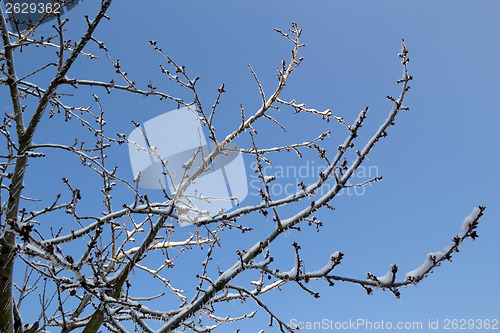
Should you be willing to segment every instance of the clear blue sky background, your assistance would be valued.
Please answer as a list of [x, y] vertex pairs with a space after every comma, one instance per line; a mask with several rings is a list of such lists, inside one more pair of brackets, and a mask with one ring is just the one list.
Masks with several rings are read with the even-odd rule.
[[[373, 321], [421, 321], [427, 327], [428, 320], [463, 319], [500, 319], [499, 256], [500, 252], [499, 171], [499, 61], [500, 4], [496, 1], [382, 1], [251, 1], [147, 1], [141, 2], [120, 0], [113, 3], [109, 12], [112, 20], [103, 22], [94, 36], [106, 44], [113, 59], [119, 58], [122, 65], [136, 83], [144, 87], [150, 78], [161, 90], [188, 97], [158, 73], [158, 63], [165, 63], [146, 42], [152, 38], [193, 76], [201, 77], [198, 88], [206, 108], [210, 107], [222, 82], [227, 86], [215, 123], [220, 137], [239, 124], [239, 104], [243, 103], [248, 115], [259, 107], [260, 96], [247, 64], [253, 65], [268, 95], [276, 85], [275, 69], [284, 57], [288, 62], [290, 44], [273, 32], [274, 28], [288, 29], [292, 20], [304, 29], [302, 40], [308, 45], [300, 51], [306, 60], [292, 76], [283, 93], [283, 98], [297, 100], [319, 110], [330, 108], [350, 124], [362, 108], [370, 106], [369, 118], [358, 141], [359, 149], [385, 118], [391, 106], [384, 96], [400, 94], [395, 83], [402, 71], [398, 54], [403, 36], [410, 52], [410, 74], [415, 77], [405, 103], [412, 110], [400, 114], [388, 136], [376, 146], [365, 165], [374, 167], [385, 180], [365, 189], [363, 195], [342, 195], [333, 202], [336, 210], [317, 214], [326, 223], [319, 234], [312, 228], [290, 233], [270, 248], [281, 270], [291, 270], [293, 249], [290, 244], [297, 240], [309, 270], [321, 269], [331, 253], [338, 250], [346, 254], [342, 264], [334, 273], [363, 279], [367, 271], [380, 276], [385, 274], [390, 264], [398, 264], [401, 275], [421, 265], [427, 253], [442, 250], [459, 231], [463, 220], [476, 205], [486, 205], [487, 209], [478, 229], [479, 237], [475, 242], [468, 240], [450, 263], [446, 263], [416, 287], [403, 288], [400, 301], [389, 292], [376, 291], [371, 297], [359, 286], [339, 283], [332, 289], [324, 282], [311, 283], [312, 289], [320, 292], [321, 298], [316, 300], [291, 284], [262, 298], [286, 322], [293, 318], [302, 321], [365, 319]], [[346, 131], [333, 122], [327, 124], [313, 117], [296, 116], [284, 108], [278, 117], [288, 126], [287, 134], [267, 120], [258, 126], [257, 142], [263, 147], [315, 138], [321, 131], [332, 130], [333, 138], [323, 144], [333, 154]], [[175, 104], [122, 94], [98, 91], [107, 112], [108, 130], [128, 134], [134, 128], [129, 119], [142, 122], [175, 108]], [[230, 234], [225, 252], [219, 250], [216, 259], [225, 269], [236, 260], [234, 249], [249, 248], [269, 227], [260, 215], [244, 221], [255, 226], [255, 234], [241, 236]], [[48, 162], [33, 164], [27, 178], [38, 185], [30, 190], [39, 195], [46, 192], [50, 175], [73, 177], [76, 182], [89, 183], [78, 169], [69, 169]], [[81, 59], [69, 77], [109, 80], [114, 72], [107, 60], [93, 61]], [[52, 124], [45, 117], [46, 125], [39, 132], [36, 142], [61, 141], [76, 135], [55, 118]], [[269, 331], [266, 313], [260, 309], [256, 319], [221, 328], [223, 333], [242, 327], [244, 332]], [[93, 17], [97, 3], [85, 1], [68, 14], [70, 26], [80, 32], [84, 26], [83, 12]], [[189, 265], [199, 266], [198, 255], [186, 253], [176, 275], [167, 277], [173, 281], [191, 282]], [[282, 159], [274, 158], [274, 166], [320, 164], [313, 154], [300, 161], [291, 153]], [[18, 63], [27, 66], [54, 57], [54, 50], [43, 51], [47, 59], [30, 50]], [[122, 165], [122, 175], [131, 177], [127, 148], [116, 149], [113, 159]], [[227, 307], [232, 314], [241, 314], [254, 306], [236, 304]], [[83, 94], [71, 100], [90, 104], [89, 90], [82, 89]], [[243, 205], [255, 203], [257, 197], [249, 195]], [[34, 172], [35, 167], [48, 177], [41, 180]], [[297, 182], [292, 176], [279, 182]], [[238, 144], [248, 146], [248, 139], [242, 139]], [[291, 209], [282, 211], [285, 217], [293, 213]], [[137, 285], [145, 284], [138, 273]], [[151, 295], [163, 290], [144, 290]], [[177, 286], [189, 290], [191, 284]], [[50, 25], [42, 27], [49, 33]], [[161, 302], [156, 307], [166, 309]]]

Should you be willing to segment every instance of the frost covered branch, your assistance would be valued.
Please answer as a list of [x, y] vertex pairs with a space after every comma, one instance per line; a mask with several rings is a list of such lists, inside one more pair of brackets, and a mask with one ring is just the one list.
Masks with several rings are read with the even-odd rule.
[[[66, 333], [80, 328], [86, 333], [107, 329], [114, 332], [140, 331], [155, 332], [153, 321], [162, 321], [156, 332], [194, 331], [209, 332], [231, 323], [255, 317], [256, 311], [235, 315], [219, 314], [222, 304], [235, 300], [253, 302], [282, 333], [293, 331], [278, 311], [263, 301], [262, 294], [275, 292], [287, 283], [316, 298], [320, 296], [312, 283], [322, 279], [333, 286], [335, 281], [357, 283], [371, 294], [372, 288], [387, 289], [399, 297], [399, 288], [417, 283], [454, 254], [465, 239], [477, 237], [476, 228], [485, 208], [480, 206], [464, 221], [461, 232], [444, 251], [430, 253], [422, 266], [406, 274], [404, 280], [398, 280], [396, 265], [391, 265], [386, 275], [379, 277], [368, 272], [366, 280], [333, 274], [345, 255], [339, 251], [325, 256], [324, 267], [308, 271], [300, 250], [308, 244], [292, 243], [293, 266], [283, 269], [281, 262], [273, 257], [270, 245], [284, 235], [311, 226], [318, 230], [328, 222], [318, 217], [317, 212], [333, 208], [333, 202], [343, 188], [362, 186], [381, 180], [379, 176], [353, 186], [348, 182], [378, 142], [386, 136], [400, 111], [409, 110], [403, 104], [412, 77], [408, 73], [408, 52], [403, 40], [400, 56], [403, 68], [400, 97], [388, 97], [392, 104], [387, 117], [359, 151], [354, 146], [368, 113], [368, 107], [361, 111], [351, 125], [328, 109], [320, 111], [282, 96], [289, 81], [304, 59], [299, 54], [305, 45], [301, 40], [302, 31], [295, 22], [288, 31], [276, 30], [291, 46], [291, 58], [277, 65], [277, 84], [269, 89], [249, 64], [261, 104], [250, 112], [240, 105], [241, 120], [225, 133], [217, 132], [218, 109], [227, 90], [224, 83], [214, 89], [213, 104], [206, 108], [202, 100], [197, 77], [160, 47], [161, 42], [150, 40], [153, 51], [163, 59], [158, 72], [190, 98], [175, 97], [152, 82], [137, 83], [98, 36], [100, 21], [109, 18], [106, 13], [112, 1], [103, 0], [94, 18], [84, 17], [85, 31], [75, 43], [67, 38], [70, 21], [57, 15], [51, 37], [40, 36], [38, 22], [32, 22], [26, 31], [9, 31], [4, 13], [0, 11], [0, 29], [4, 47], [0, 59], [1, 84], [8, 92], [12, 109], [0, 125], [0, 134], [5, 148], [0, 156], [0, 248], [2, 252], [0, 259], [0, 332], [47, 332], [57, 328]], [[199, 145], [182, 162], [179, 172], [172, 171], [172, 165], [149, 140], [140, 123], [130, 120], [142, 137], [136, 141], [114, 130], [108, 123], [112, 106], [97, 93], [114, 91], [159, 99], [165, 104], [188, 108], [208, 133], [210, 145], [202, 146], [202, 133], [198, 133]], [[217, 197], [189, 191], [193, 184], [200, 181], [220, 158], [234, 152], [246, 154], [255, 159], [260, 198], [252, 205], [242, 206], [235, 197]], [[310, 184], [298, 183], [294, 193], [281, 196], [271, 193], [270, 184], [278, 178], [265, 172], [265, 165], [274, 163], [289, 152], [299, 158], [313, 154], [325, 167]], [[316, 121], [334, 122], [335, 130], [316, 133], [308, 138], [299, 137], [288, 144], [262, 143], [256, 125], [263, 124], [284, 133], [287, 117], [297, 117], [297, 112]], [[124, 143], [144, 154], [160, 167], [170, 187], [159, 181], [160, 191], [153, 193], [141, 188], [142, 173], [130, 176], [117, 155]], [[47, 169], [69, 163], [39, 198], [28, 190], [33, 186], [25, 176], [34, 160]], [[80, 64], [75, 61], [82, 56], [104, 62], [116, 76], [109, 78], [67, 76]], [[21, 50], [37, 56], [40, 49], [57, 49], [56, 55], [38, 68], [16, 67], [15, 60]], [[35, 134], [54, 120], [62, 120], [74, 137], [71, 141], [53, 132], [54, 142], [34, 143]], [[214, 214], [196, 207], [195, 200], [208, 203], [226, 199], [238, 206], [230, 212], [222, 208]], [[27, 303], [34, 299], [40, 304], [38, 321], [27, 324], [22, 316]], [[231, 250], [225, 241], [236, 234], [248, 234], [253, 246]], [[135, 295], [144, 284], [136, 275], [162, 286], [162, 292]], [[333, 134], [345, 133], [344, 142], [332, 151], [327, 149]], [[253, 221], [269, 218], [268, 229], [258, 230]], [[14, 263], [23, 265], [25, 274], [22, 278], [13, 275]], [[83, 174], [82, 178], [67, 176], [73, 167]], [[179, 267], [191, 271], [189, 277], [179, 278]], [[98, 53], [88, 51], [88, 43], [98, 45]], [[58, 161], [55, 153], [65, 156], [64, 162]], [[81, 99], [68, 94], [68, 90], [81, 95]], [[187, 228], [179, 228], [187, 222], [193, 224]], [[235, 261], [228, 268], [226, 258]]]

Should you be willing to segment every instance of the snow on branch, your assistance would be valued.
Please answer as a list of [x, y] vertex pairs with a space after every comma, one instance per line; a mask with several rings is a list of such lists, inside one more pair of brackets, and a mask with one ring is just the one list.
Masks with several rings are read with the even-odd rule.
[[428, 275], [433, 269], [441, 264], [445, 260], [451, 261], [452, 253], [459, 252], [459, 245], [462, 244], [465, 239], [470, 238], [474, 240], [478, 237], [476, 229], [479, 223], [479, 219], [483, 214], [485, 208], [484, 206], [474, 207], [472, 212], [464, 219], [460, 233], [452, 238], [452, 243], [443, 250], [443, 252], [439, 251], [434, 253], [429, 253], [423, 264], [416, 269], [411, 271], [406, 274], [406, 281], [413, 283], [418, 282]]
[[[308, 271], [301, 250], [309, 245], [295, 240], [289, 250], [291, 267], [272, 256], [276, 240], [313, 226], [319, 232], [328, 221], [317, 216], [320, 211], [333, 210], [334, 201], [343, 188], [364, 186], [382, 180], [379, 176], [353, 186], [348, 182], [382, 138], [386, 137], [400, 111], [408, 110], [403, 103], [412, 79], [408, 72], [409, 54], [404, 41], [400, 54], [404, 73], [397, 83], [402, 87], [398, 98], [387, 96], [391, 104], [387, 117], [367, 140], [356, 148], [369, 108], [362, 109], [351, 124], [328, 108], [322, 111], [282, 96], [287, 84], [304, 59], [300, 54], [303, 47], [302, 30], [293, 22], [289, 30], [274, 29], [290, 45], [291, 57], [277, 62], [275, 86], [268, 87], [260, 81], [258, 73], [249, 65], [249, 74], [255, 80], [260, 102], [253, 111], [241, 104], [236, 112], [242, 116], [227, 132], [217, 131], [218, 111], [226, 93], [226, 84], [220, 83], [213, 90], [213, 103], [207, 107], [202, 101], [197, 77], [160, 47], [161, 41], [149, 40], [153, 52], [161, 57], [158, 74], [186, 93], [190, 98], [174, 97], [154, 82], [135, 82], [120, 59], [111, 57], [106, 43], [95, 35], [112, 1], [104, 0], [92, 18], [84, 16], [85, 28], [80, 38], [73, 42], [66, 38], [67, 20], [57, 14], [51, 37], [43, 37], [38, 30], [40, 23], [32, 22], [27, 31], [9, 31], [4, 13], [0, 10], [0, 31], [5, 49], [0, 54], [0, 84], [8, 89], [12, 111], [0, 124], [0, 133], [5, 148], [0, 156], [0, 251], [0, 265], [7, 278], [0, 280], [0, 332], [60, 330], [64, 333], [79, 329], [86, 333], [107, 329], [113, 332], [154, 332], [152, 321], [161, 321], [162, 325], [156, 332], [194, 331], [205, 332], [221, 329], [228, 323], [256, 318], [256, 310], [236, 315], [220, 314], [219, 306], [233, 300], [249, 301], [268, 316], [270, 325], [282, 332], [294, 331], [281, 314], [263, 301], [262, 294], [275, 292], [287, 284], [318, 299], [315, 283], [327, 282], [330, 287], [338, 281], [360, 284], [370, 294], [374, 288], [387, 289], [399, 297], [398, 288], [418, 283], [445, 260], [449, 260], [466, 238], [477, 238], [476, 228], [485, 208], [480, 205], [464, 220], [461, 231], [443, 251], [429, 254], [422, 266], [406, 274], [404, 280], [398, 282], [398, 266], [392, 265], [383, 277], [368, 273], [366, 280], [335, 274], [345, 255], [339, 251], [324, 255], [324, 265]], [[172, 171], [172, 159], [166, 158], [150, 140], [142, 124], [130, 119], [140, 137], [132, 139], [110, 127], [110, 113], [117, 111], [97, 93], [117, 91], [143, 97], [157, 97], [163, 104], [186, 108], [199, 123], [197, 144], [181, 162], [178, 171]], [[252, 205], [243, 206], [235, 194], [220, 197], [190, 190], [211, 171], [218, 160], [232, 153], [244, 153], [255, 159], [260, 198]], [[270, 189], [278, 177], [265, 171], [265, 166], [277, 161], [289, 152], [300, 157], [314, 155], [325, 167], [310, 184], [298, 183], [292, 194], [276, 196]], [[286, 145], [262, 140], [256, 125], [272, 126], [272, 130], [285, 131], [290, 117], [297, 117], [298, 112], [316, 122], [330, 122], [334, 129], [316, 133], [308, 138], [297, 137]], [[158, 192], [148, 191], [140, 186], [146, 172], [141, 171], [131, 176], [115, 152], [123, 143], [147, 156], [166, 180], [158, 182]], [[60, 167], [62, 174], [37, 198], [26, 194], [33, 185], [24, 177], [33, 159], [44, 168]], [[13, 62], [22, 50], [35, 58], [41, 48], [56, 49], [55, 55], [40, 67], [25, 73]], [[68, 141], [53, 130], [54, 142], [34, 143], [35, 134], [59, 117], [75, 137]], [[93, 59], [92, 63], [104, 61], [114, 74], [109, 79], [95, 80], [91, 76], [92, 70], [79, 71], [77, 58], [84, 56]], [[27, 301], [33, 299], [41, 305], [37, 323], [24, 323], [22, 317]], [[235, 209], [218, 208], [215, 213], [195, 206], [197, 201], [208, 204], [222, 200], [234, 203]], [[234, 248], [226, 241], [236, 234], [249, 235]], [[345, 137], [340, 145], [331, 150], [332, 134], [341, 135], [343, 130]], [[24, 266], [26, 274], [21, 278], [13, 274], [14, 263]], [[157, 287], [157, 282], [166, 292], [144, 294], [144, 289]], [[67, 154], [63, 166], [52, 152]], [[255, 228], [255, 219], [266, 221], [266, 228]], [[68, 170], [78, 170], [83, 176], [71, 178]], [[47, 80], [39, 78], [53, 69], [55, 73]], [[97, 45], [98, 51], [89, 53], [88, 43]], [[206, 144], [202, 129], [207, 131], [210, 144]], [[87, 100], [80, 91], [93, 91]], [[231, 266], [226, 266], [228, 256], [235, 259]], [[235, 143], [248, 142], [237, 149]], [[63, 7], [72, 4], [63, 0]], [[193, 225], [181, 229], [187, 222]]]

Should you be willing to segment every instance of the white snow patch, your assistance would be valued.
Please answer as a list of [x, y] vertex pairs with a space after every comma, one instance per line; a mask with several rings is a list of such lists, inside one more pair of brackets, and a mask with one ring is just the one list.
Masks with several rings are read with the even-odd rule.
[[423, 276], [428, 269], [434, 264], [434, 260], [431, 259], [434, 258], [436, 260], [440, 259], [435, 255], [438, 253], [429, 253], [426, 260], [421, 266], [414, 270], [409, 272], [405, 275], [407, 280], [412, 279], [410, 278], [416, 279], [421, 276]]
[[330, 259], [324, 267], [319, 270], [309, 273], [309, 275], [319, 276], [323, 275], [332, 270], [336, 262], [340, 255], [340, 252], [338, 251], [336, 252], [330, 256]]
[[477, 207], [475, 207], [470, 215], [467, 216], [462, 223], [461, 232], [459, 235], [460, 239], [461, 238], [466, 234], [469, 229], [470, 226], [477, 217], [479, 214], [481, 210]]
[[377, 280], [383, 285], [388, 285], [392, 283], [394, 276], [393, 270], [395, 265], [393, 264], [391, 265], [390, 266], [388, 271], [384, 276], [380, 277], [377, 277]]
[[275, 176], [264, 176], [264, 180], [267, 184], [268, 183], [272, 181], [275, 180]]

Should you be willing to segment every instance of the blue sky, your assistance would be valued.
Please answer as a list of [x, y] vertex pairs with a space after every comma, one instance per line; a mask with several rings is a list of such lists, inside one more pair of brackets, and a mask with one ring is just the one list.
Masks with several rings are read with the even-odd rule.
[[[411, 111], [401, 113], [386, 137], [376, 146], [363, 166], [385, 178], [359, 195], [342, 194], [332, 202], [336, 210], [317, 214], [325, 224], [320, 233], [307, 227], [301, 232], [291, 232], [270, 247], [282, 270], [291, 270], [294, 240], [300, 244], [307, 267], [313, 270], [321, 268], [332, 253], [338, 250], [346, 254], [342, 264], [334, 273], [363, 279], [367, 271], [379, 276], [385, 274], [390, 264], [398, 264], [401, 275], [421, 265], [427, 253], [442, 250], [459, 231], [463, 220], [477, 204], [488, 206], [478, 228], [479, 238], [474, 242], [467, 240], [452, 262], [444, 264], [417, 286], [403, 289], [400, 301], [390, 293], [377, 290], [369, 297], [360, 286], [338, 283], [332, 288], [322, 281], [310, 284], [322, 296], [318, 301], [291, 284], [262, 298], [285, 321], [347, 321], [361, 318], [377, 322], [419, 321], [427, 327], [428, 320], [463, 319], [500, 319], [500, 297], [498, 257], [500, 253], [499, 170], [500, 155], [498, 125], [500, 121], [498, 100], [500, 65], [496, 59], [500, 51], [498, 14], [500, 7], [497, 1], [418, 1], [342, 1], [251, 1], [139, 2], [123, 0], [112, 4], [109, 13], [111, 20], [103, 22], [95, 36], [107, 44], [111, 58], [118, 59], [136, 83], [145, 87], [150, 79], [160, 88], [174, 95], [188, 96], [159, 74], [158, 63], [166, 63], [147, 43], [152, 39], [193, 76], [200, 76], [198, 89], [207, 108], [212, 104], [222, 82], [227, 88], [215, 121], [219, 137], [240, 124], [240, 102], [249, 113], [259, 107], [260, 97], [247, 63], [257, 72], [266, 92], [270, 93], [276, 84], [275, 69], [284, 57], [288, 61], [291, 45], [274, 32], [273, 28], [288, 29], [293, 20], [303, 29], [302, 40], [308, 45], [301, 50], [305, 60], [291, 77], [282, 95], [282, 99], [295, 99], [319, 110], [329, 109], [352, 123], [360, 110], [370, 105], [367, 121], [357, 142], [360, 148], [385, 118], [391, 106], [384, 96], [400, 94], [395, 81], [400, 78], [402, 69], [397, 55], [403, 37], [412, 58], [408, 68], [414, 78], [405, 103]], [[264, 147], [314, 138], [323, 131], [332, 130], [332, 137], [322, 145], [333, 154], [347, 132], [335, 122], [326, 123], [282, 109], [278, 117], [288, 128], [286, 134], [268, 120], [256, 125], [258, 145]], [[107, 113], [108, 130], [129, 134], [133, 129], [130, 119], [143, 122], [175, 108], [176, 104], [117, 93], [98, 92]], [[37, 173], [48, 174], [47, 179], [40, 179], [32, 168], [27, 179], [37, 184], [30, 190], [35, 194], [46, 193], [51, 177], [67, 177], [81, 183], [90, 193], [89, 182], [77, 168], [70, 169], [47, 162], [33, 162]], [[260, 215], [244, 222], [255, 225], [255, 232], [249, 235], [228, 234], [226, 253], [221, 250], [215, 260], [228, 267], [236, 258], [233, 250], [249, 248], [268, 228]], [[68, 76], [109, 81], [115, 71], [105, 58], [97, 61], [81, 59]], [[61, 141], [75, 136], [61, 119], [46, 119], [35, 142]], [[84, 25], [83, 12], [93, 16], [97, 4], [85, 1], [67, 15], [75, 39]], [[221, 332], [229, 332], [244, 324], [243, 332], [270, 331], [266, 315], [261, 309], [255, 319], [222, 328]], [[300, 160], [291, 153], [274, 160], [274, 166], [321, 164], [313, 153]], [[54, 50], [46, 50], [41, 57], [32, 49], [23, 54], [17, 66], [32, 66], [54, 56]], [[186, 254], [173, 281], [188, 280], [189, 265], [199, 265], [198, 254]], [[122, 165], [122, 175], [132, 178], [126, 147], [114, 150], [113, 160]], [[220, 308], [240, 315], [254, 306], [236, 304]], [[90, 103], [90, 90], [82, 89], [71, 101]], [[279, 179], [278, 184], [295, 183], [294, 176]], [[249, 205], [257, 200], [251, 193], [242, 204]], [[248, 147], [249, 138], [242, 138], [237, 144]], [[86, 205], [100, 204], [101, 199], [91, 199]], [[284, 216], [294, 213], [291, 207], [282, 211]], [[138, 273], [137, 284], [144, 284]], [[153, 295], [159, 291], [145, 289]], [[246, 158], [249, 167], [253, 158]], [[249, 180], [253, 173], [247, 168]]]

